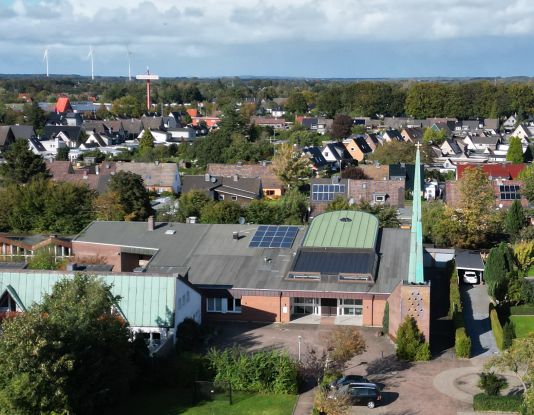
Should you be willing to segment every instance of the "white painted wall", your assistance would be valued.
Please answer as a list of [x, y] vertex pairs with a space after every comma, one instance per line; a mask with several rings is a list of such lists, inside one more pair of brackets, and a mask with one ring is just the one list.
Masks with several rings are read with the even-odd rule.
[[187, 318], [191, 318], [200, 324], [202, 320], [201, 299], [201, 295], [184, 282], [177, 278], [176, 283], [175, 312], [175, 332], [178, 325]]

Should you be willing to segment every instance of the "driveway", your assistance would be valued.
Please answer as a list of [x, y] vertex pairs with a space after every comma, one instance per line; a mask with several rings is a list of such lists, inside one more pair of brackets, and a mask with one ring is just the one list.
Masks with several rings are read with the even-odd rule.
[[489, 316], [489, 298], [487, 293], [487, 289], [485, 285], [471, 285], [465, 284], [460, 287], [461, 291], [461, 296], [463, 304], [463, 311], [467, 332], [471, 338], [472, 346], [472, 357], [477, 357], [490, 356], [499, 352], [498, 351], [492, 331]]

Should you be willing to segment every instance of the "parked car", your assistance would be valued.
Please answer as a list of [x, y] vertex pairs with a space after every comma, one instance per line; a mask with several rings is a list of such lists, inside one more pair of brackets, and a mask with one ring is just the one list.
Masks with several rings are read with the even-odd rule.
[[464, 283], [473, 284], [477, 284], [478, 282], [478, 277], [476, 272], [472, 271], [465, 271], [463, 277], [463, 279]]
[[360, 383], [356, 384], [350, 384], [343, 387], [339, 389], [339, 393], [347, 393], [350, 397], [352, 404], [355, 405], [362, 404], [366, 406], [371, 409], [378, 405], [381, 400], [381, 394], [379, 389], [377, 385], [372, 383]]
[[354, 383], [371, 383], [368, 379], [362, 376], [358, 375], [347, 375], [337, 379], [330, 383], [330, 389], [338, 389], [349, 384]]

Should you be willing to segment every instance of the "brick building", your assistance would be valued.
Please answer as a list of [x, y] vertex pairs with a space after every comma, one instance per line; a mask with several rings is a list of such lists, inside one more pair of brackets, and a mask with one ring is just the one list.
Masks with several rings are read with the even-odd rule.
[[354, 211], [338, 211], [321, 215], [313, 220], [309, 228], [298, 226], [238, 225], [218, 225], [171, 223], [151, 224], [136, 222], [94, 222], [73, 240], [73, 250], [78, 260], [91, 262], [97, 259], [113, 266], [113, 271], [122, 272], [170, 273], [183, 276], [202, 293], [202, 309], [206, 320], [226, 320], [272, 322], [287, 322], [299, 319], [306, 319], [318, 323], [323, 319], [331, 319], [334, 323], [373, 326], [381, 326], [385, 304], [390, 295], [407, 276], [410, 232], [402, 229], [380, 229], [376, 217], [367, 213]]
[[[523, 181], [513, 180], [494, 179], [490, 181], [492, 185], [494, 196], [494, 206], [499, 208], [511, 206], [514, 200], [519, 200], [523, 207], [528, 207], [528, 201], [522, 194], [521, 190], [524, 185]], [[461, 200], [460, 185], [458, 181], [446, 181], [444, 199], [446, 204], [454, 208], [459, 208]]]

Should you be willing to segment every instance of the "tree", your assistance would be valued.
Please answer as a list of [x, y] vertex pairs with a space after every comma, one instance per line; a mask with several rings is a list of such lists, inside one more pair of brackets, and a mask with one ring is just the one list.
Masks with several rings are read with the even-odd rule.
[[505, 350], [511, 347], [514, 338], [516, 338], [514, 325], [512, 321], [508, 321], [504, 324], [503, 329], [503, 349]]
[[50, 176], [45, 163], [42, 157], [33, 153], [28, 147], [27, 140], [16, 140], [8, 149], [4, 154], [4, 163], [0, 165], [0, 174], [7, 183], [17, 183], [24, 184], [35, 178], [47, 178]]
[[286, 144], [282, 144], [278, 148], [272, 160], [272, 170], [286, 185], [289, 188], [301, 185], [310, 175], [311, 171], [309, 167], [309, 160], [304, 157], [290, 145]]
[[154, 148], [154, 138], [152, 134], [149, 129], [144, 129], [143, 133], [139, 142], [139, 149], [140, 153], [144, 153]]
[[421, 360], [430, 360], [430, 354], [428, 349], [428, 345], [425, 341], [424, 336], [418, 328], [416, 320], [411, 316], [406, 316], [405, 320], [399, 327], [396, 334], [397, 342], [396, 340], [397, 347], [396, 354], [399, 359], [408, 361]]
[[290, 94], [288, 98], [287, 102], [285, 106], [286, 111], [297, 114], [304, 114], [307, 112], [308, 108], [306, 100], [303, 94], [299, 91], [295, 91]]
[[324, 349], [320, 354], [315, 348], [308, 346], [307, 350], [302, 359], [299, 363], [299, 371], [301, 375], [304, 380], [312, 380], [318, 387], [323, 379], [328, 362], [328, 355]]
[[100, 105], [98, 109], [95, 114], [97, 119], [101, 120], [105, 120], [109, 118], [111, 115], [106, 106], [107, 105], [101, 104]]
[[364, 172], [361, 168], [352, 166], [346, 168], [341, 171], [341, 178], [347, 179], [358, 180], [366, 180], [370, 178], [364, 173]]
[[519, 178], [521, 180], [524, 182], [524, 186], [522, 190], [523, 195], [529, 202], [534, 203], [534, 164], [531, 164], [520, 173]]
[[351, 129], [353, 125], [353, 121], [351, 117], [343, 114], [339, 114], [334, 117], [332, 127], [332, 132], [331, 134], [334, 139], [340, 140], [348, 137], [351, 133]]
[[[370, 155], [369, 159], [377, 162], [381, 164], [414, 163], [416, 154], [416, 146], [412, 143], [406, 142], [402, 142], [394, 140], [377, 147], [375, 151]], [[433, 158], [432, 153], [432, 148], [428, 145], [424, 145], [421, 149], [421, 162], [426, 164], [431, 163]]]
[[126, 215], [121, 202], [118, 192], [108, 191], [96, 197], [93, 204], [93, 208], [95, 212], [97, 220], [110, 221], [123, 221]]
[[142, 177], [132, 172], [118, 171], [111, 179], [109, 185], [109, 190], [117, 193], [124, 212], [126, 213], [125, 220], [134, 220], [142, 221], [147, 219], [152, 213], [152, 209], [148, 192], [145, 187]]
[[389, 335], [389, 303], [386, 301], [383, 318], [382, 325], [382, 332], [387, 335], [388, 333]]
[[51, 293], [44, 296], [42, 304], [30, 306], [27, 312], [4, 319], [0, 339], [0, 414], [59, 413], [91, 414], [101, 412], [105, 407], [116, 403], [126, 390], [133, 375], [131, 357], [132, 346], [127, 323], [113, 311], [120, 299], [112, 295], [111, 287], [88, 275], [77, 275], [72, 279], [66, 279], [56, 283]]
[[514, 200], [514, 201], [508, 210], [505, 218], [504, 227], [507, 234], [513, 239], [514, 239], [518, 236], [520, 231], [526, 224], [526, 220], [522, 206], [518, 200]]
[[256, 224], [280, 224], [280, 220], [282, 217], [282, 213], [280, 207], [281, 203], [274, 201], [270, 201], [263, 199], [253, 200], [246, 206], [244, 214], [247, 221], [248, 222]]
[[335, 415], [345, 415], [347, 412], [351, 404], [350, 398], [347, 393], [339, 392], [334, 395], [331, 394], [331, 392], [324, 388], [318, 388], [315, 394], [314, 399], [314, 409], [318, 411], [318, 413], [322, 414]]
[[69, 159], [68, 154], [69, 156], [70, 148], [68, 147], [62, 147], [58, 148], [55, 160], [60, 161], [68, 161]]
[[179, 202], [178, 215], [181, 221], [185, 222], [188, 217], [195, 217], [200, 218], [202, 208], [209, 202], [209, 198], [206, 193], [201, 191], [196, 190], [192, 190], [184, 193], [180, 196]]
[[345, 364], [355, 356], [361, 354], [366, 351], [366, 344], [365, 340], [359, 331], [355, 327], [345, 326], [336, 326], [327, 340], [327, 347], [329, 360], [333, 362], [336, 367], [343, 368]]
[[43, 129], [46, 121], [46, 115], [44, 111], [39, 107], [38, 102], [35, 101], [30, 104], [26, 104], [24, 107], [24, 115], [27, 122], [32, 125], [36, 133], [40, 133]]
[[512, 258], [508, 245], [502, 242], [498, 246], [491, 249], [485, 265], [484, 276], [488, 290], [488, 294], [500, 301], [504, 300], [507, 292], [507, 282], [508, 274], [513, 268]]
[[519, 269], [524, 272], [530, 269], [534, 264], [534, 240], [527, 240], [516, 243], [514, 247], [514, 255]]
[[443, 143], [447, 138], [447, 134], [445, 130], [444, 129], [440, 129], [437, 131], [432, 128], [426, 128], [424, 131], [423, 138], [423, 142], [429, 144], [435, 145], [439, 145]]
[[335, 199], [328, 203], [325, 210], [328, 212], [346, 210], [353, 210], [353, 207], [351, 206], [346, 198], [342, 196], [336, 196]]
[[492, 396], [496, 396], [500, 395], [501, 390], [505, 388], [508, 384], [505, 378], [492, 372], [481, 372], [478, 386], [483, 390], [486, 395]]
[[241, 207], [236, 202], [226, 201], [216, 202], [218, 201], [212, 201], [207, 204], [201, 209], [200, 218], [201, 223], [222, 224], [237, 224], [241, 215]]
[[112, 102], [112, 107], [111, 111], [115, 116], [127, 118], [137, 118], [141, 116], [144, 112], [144, 103], [132, 95], [128, 95], [117, 99]]
[[505, 281], [507, 285], [506, 290], [506, 295], [505, 300], [509, 303], [513, 305], [527, 304], [532, 302], [534, 298], [534, 294], [532, 286], [529, 281], [524, 278], [523, 275], [519, 275], [516, 271], [511, 271]]
[[511, 162], [514, 164], [519, 164], [523, 163], [524, 159], [523, 150], [521, 140], [519, 137], [510, 137], [509, 142], [509, 148], [506, 156], [506, 160]]

